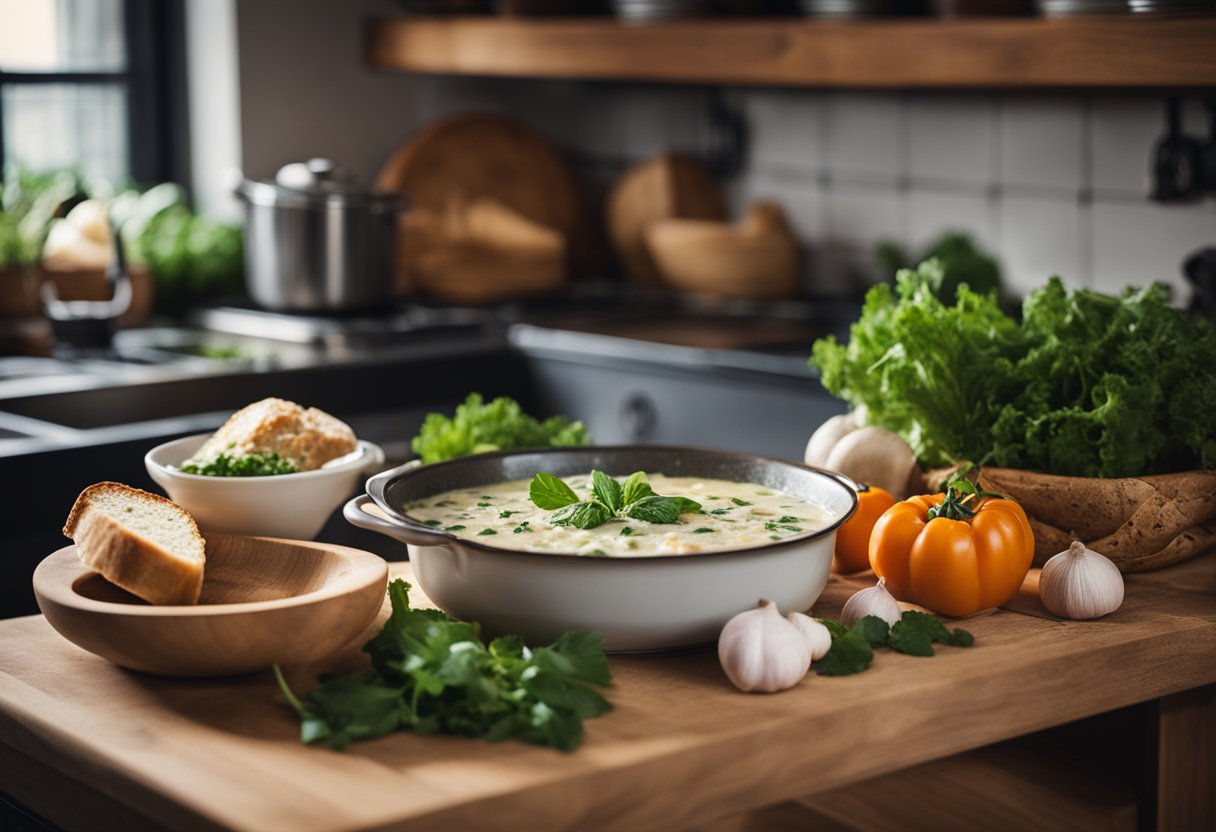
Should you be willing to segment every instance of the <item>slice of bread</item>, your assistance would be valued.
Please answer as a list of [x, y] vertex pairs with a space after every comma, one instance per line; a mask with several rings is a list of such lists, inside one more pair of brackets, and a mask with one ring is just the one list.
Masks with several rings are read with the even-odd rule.
[[273, 453], [293, 463], [299, 471], [315, 470], [330, 460], [354, 451], [357, 444], [355, 434], [348, 425], [327, 413], [315, 408], [306, 409], [292, 402], [276, 398], [266, 398], [240, 409], [197, 451], [191, 461], [205, 463], [212, 461], [221, 454], [236, 456]]
[[204, 542], [192, 517], [183, 508], [163, 497], [118, 483], [104, 482], [89, 486], [78, 496], [62, 532], [74, 541], [82, 562], [116, 585], [153, 604], [189, 605], [198, 603], [204, 575]]

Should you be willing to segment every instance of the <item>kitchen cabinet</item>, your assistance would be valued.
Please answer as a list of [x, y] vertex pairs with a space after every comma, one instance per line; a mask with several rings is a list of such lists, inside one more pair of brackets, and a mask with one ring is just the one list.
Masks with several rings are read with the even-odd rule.
[[1123, 16], [1047, 20], [1034, 18], [889, 19], [837, 22], [796, 19], [707, 19], [630, 26], [611, 19], [454, 17], [438, 19], [408, 17], [372, 20], [367, 29], [366, 59], [375, 68], [434, 74], [678, 83], [890, 89], [1171, 89], [1216, 87], [1216, 16]]
[[[1212, 781], [1216, 751], [1216, 599], [1208, 590], [1216, 579], [1216, 557], [1210, 555], [1158, 571], [1127, 576], [1127, 601], [1116, 614], [1094, 622], [1068, 622], [1045, 617], [1035, 595], [1037, 569], [1009, 607], [965, 621], [977, 640], [973, 649], [943, 648], [931, 660], [879, 650], [869, 671], [850, 677], [809, 676], [791, 690], [771, 696], [739, 694], [724, 679], [712, 649], [611, 657], [613, 712], [586, 722], [584, 744], [571, 755], [518, 743], [400, 734], [353, 745], [341, 753], [300, 745], [298, 719], [279, 696], [269, 673], [222, 679], [176, 680], [124, 671], [63, 641], [40, 616], [0, 621], [0, 783], [10, 797], [67, 829], [517, 829], [725, 830], [781, 828], [842, 828], [840, 811], [875, 828], [939, 828], [933, 817], [950, 818], [953, 828], [1009, 829], [1008, 818], [1047, 828], [1135, 828], [1168, 830], [1211, 829], [1216, 820]], [[1134, 795], [1104, 773], [1105, 745], [1079, 748], [1084, 732], [1064, 736], [1089, 763], [1063, 767], [1045, 754], [1001, 746], [979, 756], [953, 755], [1140, 703], [1151, 751], [1142, 755], [1135, 732], [1124, 743], [1150, 770]], [[296, 691], [308, 690], [319, 670], [356, 666], [359, 651], [354, 647], [322, 665], [286, 670]], [[865, 582], [833, 577], [815, 611], [837, 617], [845, 600]], [[393, 575], [410, 579], [408, 564], [393, 564]], [[861, 794], [869, 797], [863, 811], [847, 812]], [[746, 814], [773, 805], [750, 826]], [[875, 823], [885, 808], [889, 825]]]

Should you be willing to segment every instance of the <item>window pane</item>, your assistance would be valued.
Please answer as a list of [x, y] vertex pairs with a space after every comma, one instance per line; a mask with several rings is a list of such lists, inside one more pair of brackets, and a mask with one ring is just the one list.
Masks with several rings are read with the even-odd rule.
[[0, 0], [0, 67], [8, 71], [122, 71], [125, 67], [125, 46], [121, 0]]
[[5, 160], [36, 171], [64, 168], [77, 169], [88, 178], [99, 177], [115, 183], [128, 175], [128, 154], [126, 128], [127, 108], [125, 89], [119, 84], [27, 84], [7, 83], [1, 90], [0, 105], [3, 109]]

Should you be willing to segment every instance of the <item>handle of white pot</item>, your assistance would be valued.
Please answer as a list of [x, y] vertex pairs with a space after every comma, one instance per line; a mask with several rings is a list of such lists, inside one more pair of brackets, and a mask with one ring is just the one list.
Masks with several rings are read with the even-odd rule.
[[405, 543], [420, 546], [441, 546], [450, 545], [452, 539], [446, 535], [439, 535], [422, 528], [410, 526], [386, 517], [368, 495], [359, 495], [346, 503], [343, 509], [343, 514], [346, 520], [356, 527], [382, 534]]

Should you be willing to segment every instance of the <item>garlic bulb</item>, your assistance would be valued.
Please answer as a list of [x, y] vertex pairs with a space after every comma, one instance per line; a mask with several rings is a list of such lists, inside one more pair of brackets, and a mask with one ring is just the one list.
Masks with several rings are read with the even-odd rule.
[[879, 578], [877, 585], [857, 592], [844, 604], [840, 621], [846, 626], [851, 627], [862, 618], [868, 616], [876, 616], [892, 626], [900, 620], [902, 613], [897, 601], [885, 588], [885, 578]]
[[788, 615], [787, 619], [796, 626], [803, 635], [810, 649], [812, 662], [820, 660], [827, 653], [831, 646], [831, 634], [825, 626], [813, 618], [802, 613], [795, 612]]
[[907, 496], [912, 475], [919, 470], [915, 451], [902, 438], [888, 430], [873, 426], [864, 426], [850, 432], [839, 439], [831, 449], [822, 465], [826, 469], [841, 473], [857, 482], [862, 482], [877, 486], [889, 492], [898, 499], [903, 499]]
[[742, 691], [774, 692], [793, 687], [805, 676], [810, 667], [811, 655], [807, 642], [799, 628], [781, 616], [775, 604], [762, 598], [757, 608], [735, 615], [724, 627], [718, 640], [718, 653], [721, 666], [732, 683]]
[[1118, 567], [1105, 556], [1088, 548], [1081, 541], [1074, 540], [1068, 549], [1050, 558], [1042, 569], [1040, 580], [1040, 597], [1045, 607], [1054, 614], [1065, 618], [1081, 620], [1097, 618], [1115, 611], [1120, 607], [1124, 597], [1124, 582]]
[[867, 409], [863, 405], [846, 414], [831, 417], [821, 424], [811, 436], [804, 452], [804, 463], [823, 468], [833, 447], [848, 434], [866, 425]]

